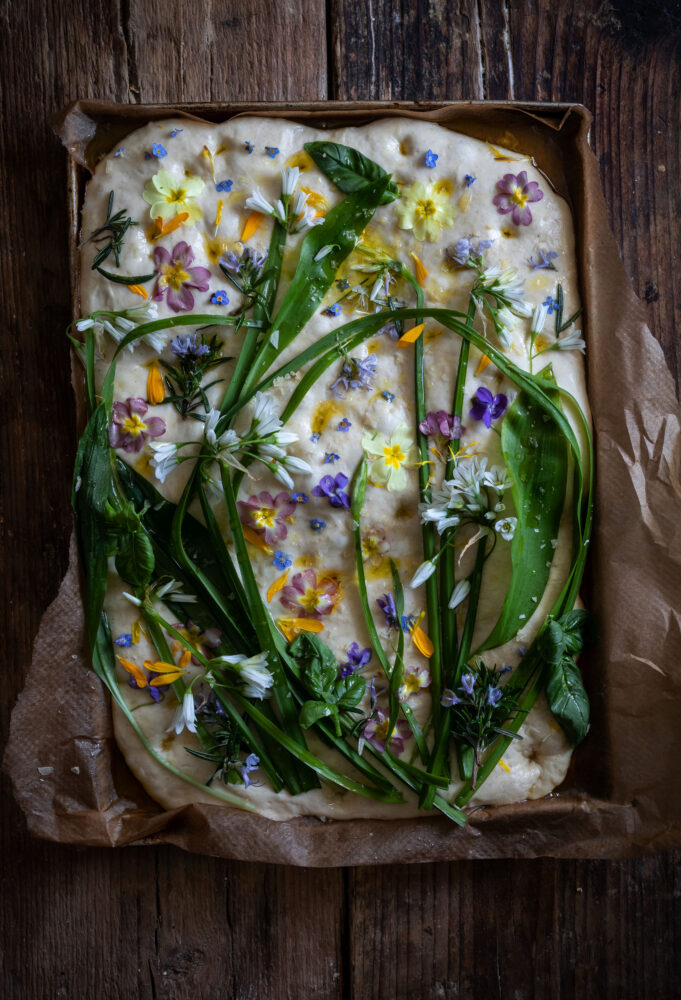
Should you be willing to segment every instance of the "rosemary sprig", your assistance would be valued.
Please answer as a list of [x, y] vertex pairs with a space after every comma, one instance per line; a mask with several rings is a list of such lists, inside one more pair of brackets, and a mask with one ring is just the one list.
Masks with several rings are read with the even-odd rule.
[[125, 214], [127, 209], [122, 209], [112, 216], [114, 198], [114, 191], [112, 190], [109, 195], [106, 217], [103, 224], [93, 231], [88, 238], [81, 243], [79, 249], [91, 242], [98, 243], [104, 242], [97, 252], [92, 264], [92, 270], [99, 269], [100, 266], [112, 253], [117, 267], [120, 267], [120, 253], [122, 249], [125, 237], [130, 227], [140, 224]]

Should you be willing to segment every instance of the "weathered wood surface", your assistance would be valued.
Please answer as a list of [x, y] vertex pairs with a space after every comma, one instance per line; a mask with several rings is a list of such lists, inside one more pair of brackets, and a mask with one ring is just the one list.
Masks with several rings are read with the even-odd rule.
[[[0, 745], [4, 745], [10, 710], [21, 687], [40, 616], [56, 592], [67, 555], [69, 474], [74, 452], [74, 424], [64, 327], [69, 317], [65, 159], [45, 116], [77, 96], [134, 102], [346, 98], [577, 100], [595, 112], [592, 136], [614, 231], [634, 287], [648, 304], [650, 323], [676, 376], [681, 369], [681, 300], [673, 279], [679, 256], [680, 17], [678, 3], [535, 2], [301, 0], [182, 3], [177, 0], [72, 1], [5, 0], [0, 6], [2, 113], [0, 117], [2, 326], [0, 384], [5, 472], [2, 483], [4, 651], [0, 683]], [[188, 856], [171, 848], [83, 851], [32, 841], [2, 777], [0, 916], [0, 995], [15, 1000], [62, 997], [74, 1000], [217, 998], [493, 998], [669, 998], [679, 996], [680, 852], [627, 862], [483, 862], [336, 871], [306, 871]]]

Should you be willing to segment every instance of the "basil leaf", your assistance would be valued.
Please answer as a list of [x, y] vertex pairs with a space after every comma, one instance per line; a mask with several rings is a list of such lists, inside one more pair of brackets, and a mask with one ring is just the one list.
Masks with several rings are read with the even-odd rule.
[[571, 745], [575, 746], [583, 740], [588, 731], [590, 710], [589, 699], [583, 685], [580, 671], [574, 662], [568, 657], [564, 657], [560, 663], [552, 665], [546, 689], [546, 694], [550, 710], [563, 730]]
[[334, 722], [338, 717], [338, 709], [336, 705], [327, 703], [322, 701], [308, 701], [303, 704], [300, 712], [299, 721], [302, 728], [307, 729], [321, 719], [328, 718], [333, 718]]
[[517, 524], [511, 547], [512, 577], [499, 620], [481, 648], [493, 648], [512, 639], [535, 611], [546, 587], [553, 558], [553, 545], [557, 537], [565, 500], [568, 466], [568, 449], [566, 440], [555, 421], [524, 391], [519, 394], [503, 420], [501, 434], [502, 449], [509, 472], [513, 480], [512, 492]]
[[150, 580], [155, 567], [155, 559], [151, 541], [145, 530], [140, 526], [137, 530], [129, 534], [123, 541], [115, 560], [116, 569], [121, 578], [126, 582], [136, 587], [145, 586]]
[[366, 686], [366, 680], [360, 675], [351, 675], [350, 677], [342, 678], [338, 680], [335, 686], [335, 691], [338, 707], [348, 710], [354, 708], [360, 701], [364, 694]]
[[596, 639], [596, 629], [592, 614], [584, 609], [574, 609], [562, 615], [559, 620], [565, 639], [566, 651], [571, 654], [579, 652], [586, 646], [593, 644]]
[[334, 654], [317, 636], [307, 633], [302, 633], [289, 645], [289, 655], [292, 661], [291, 668], [298, 680], [313, 694], [329, 701], [337, 678], [338, 670], [337, 662]]
[[[328, 141], [318, 141], [305, 144], [304, 148], [314, 161], [317, 166], [337, 188], [345, 193], [353, 193], [367, 186], [372, 181], [389, 176], [383, 168], [360, 152], [352, 147]], [[380, 204], [387, 204], [399, 198], [399, 191], [395, 182], [390, 182], [382, 196]]]
[[560, 663], [566, 651], [566, 646], [565, 635], [562, 627], [558, 621], [553, 620], [548, 622], [544, 631], [540, 636], [538, 640], [539, 651], [542, 658], [545, 662], [551, 665], [556, 665]]

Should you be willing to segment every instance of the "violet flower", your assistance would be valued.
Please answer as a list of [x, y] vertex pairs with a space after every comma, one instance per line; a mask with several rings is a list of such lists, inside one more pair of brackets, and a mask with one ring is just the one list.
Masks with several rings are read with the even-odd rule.
[[454, 416], [441, 409], [440, 411], [430, 411], [427, 415], [426, 420], [419, 423], [419, 429], [422, 434], [432, 437], [440, 436], [447, 440], [459, 439], [465, 430], [461, 424], [460, 418]]
[[144, 399], [128, 397], [125, 402], [117, 401], [113, 403], [113, 421], [109, 428], [109, 443], [112, 448], [120, 448], [129, 453], [134, 452], [139, 453], [143, 448], [148, 438], [155, 438], [165, 434], [166, 426], [164, 420], [158, 417], [143, 419], [147, 413], [148, 407]]
[[350, 508], [350, 500], [345, 488], [349, 481], [347, 476], [342, 473], [339, 473], [334, 477], [330, 475], [323, 476], [318, 485], [312, 491], [315, 496], [328, 498], [329, 502], [333, 507], [340, 508]]
[[190, 267], [194, 260], [193, 250], [184, 240], [173, 247], [172, 254], [162, 246], [156, 246], [153, 253], [153, 258], [158, 274], [153, 293], [153, 300], [162, 301], [167, 292], [166, 301], [169, 309], [175, 312], [190, 311], [194, 305], [194, 299], [191, 288], [201, 291], [207, 291], [209, 287], [210, 271], [204, 267]]
[[502, 215], [511, 213], [511, 218], [514, 225], [530, 225], [532, 221], [532, 214], [527, 204], [540, 201], [543, 197], [543, 192], [536, 181], [528, 182], [526, 171], [521, 171], [517, 176], [511, 173], [506, 174], [496, 185], [500, 193], [493, 198], [493, 202], [497, 207], [498, 213]]
[[383, 598], [377, 598], [377, 603], [385, 615], [385, 623], [387, 628], [399, 628], [399, 623], [397, 615], [397, 611], [395, 601], [393, 594], [384, 593]]
[[491, 392], [484, 386], [479, 386], [473, 400], [473, 405], [470, 411], [470, 416], [475, 420], [481, 420], [488, 429], [491, 427], [491, 421], [501, 416], [506, 410], [508, 403], [508, 399], [506, 395], [502, 393], [493, 396]]
[[368, 664], [372, 656], [371, 648], [360, 649], [358, 642], [353, 642], [347, 650], [348, 659], [345, 663], [341, 665], [341, 678], [345, 678], [352, 675], [355, 671], [360, 670]]

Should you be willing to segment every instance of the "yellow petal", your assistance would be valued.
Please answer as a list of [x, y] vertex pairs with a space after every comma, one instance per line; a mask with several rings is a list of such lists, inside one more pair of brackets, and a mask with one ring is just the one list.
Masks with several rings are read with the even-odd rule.
[[183, 669], [187, 667], [190, 663], [192, 654], [189, 649], [185, 649], [179, 661], [178, 666]]
[[221, 220], [223, 207], [223, 199], [219, 199], [217, 205], [216, 215], [215, 222], [215, 229], [219, 226]]
[[146, 669], [154, 673], [163, 673], [174, 672], [178, 669], [176, 664], [162, 661], [155, 661], [145, 660], [144, 665]]
[[160, 215], [155, 221], [155, 232], [152, 232], [151, 239], [156, 240], [163, 236], [172, 232], [179, 228], [183, 223], [189, 219], [189, 212], [185, 211], [177, 214], [165, 223]]
[[503, 759], [500, 759], [498, 763], [500, 767], [508, 773], [512, 773], [510, 768]]
[[264, 538], [247, 525], [242, 525], [245, 540], [262, 551], [266, 554], [270, 555], [273, 551], [265, 541]]
[[138, 665], [131, 661], [118, 656], [117, 658], [128, 673], [132, 675], [139, 687], [144, 687], [148, 684], [147, 679]]
[[148, 299], [148, 294], [142, 285], [136, 284], [131, 284], [127, 286], [129, 290], [135, 294], [139, 295], [145, 299]]
[[276, 594], [283, 589], [287, 581], [289, 573], [287, 569], [285, 572], [272, 583], [267, 592], [267, 602], [270, 603]]
[[490, 363], [490, 359], [487, 355], [483, 354], [481, 357], [477, 367], [475, 371], [476, 376], [480, 374]]
[[245, 242], [258, 230], [264, 218], [264, 214], [260, 212], [254, 211], [249, 214], [247, 219], [240, 239]]
[[425, 281], [428, 276], [428, 272], [417, 255], [412, 251], [410, 251], [410, 255], [414, 261], [415, 265], [415, 274], [418, 282], [421, 287], [425, 287]]
[[507, 161], [509, 162], [514, 161], [518, 158], [509, 156], [499, 150], [494, 146], [488, 142], [487, 145], [490, 150], [494, 155], [494, 159], [498, 161]]
[[164, 387], [159, 365], [156, 360], [152, 360], [148, 366], [148, 371], [146, 387], [147, 400], [150, 405], [157, 405], [163, 402], [165, 395]]
[[416, 625], [411, 632], [412, 639], [417, 649], [424, 657], [429, 658], [433, 655], [434, 649], [431, 639], [429, 637], [419, 625]]
[[398, 348], [404, 348], [414, 343], [423, 331], [425, 324], [420, 324], [403, 333], [405, 334], [398, 340], [397, 344]]
[[308, 195], [307, 202], [310, 206], [320, 210], [323, 214], [328, 210], [329, 204], [328, 199], [321, 193], [311, 188], [300, 185], [299, 187], [301, 191]]
[[135, 621], [132, 626], [131, 632], [132, 636], [132, 640], [133, 644], [139, 643], [141, 638], [141, 627], [139, 621]]
[[277, 619], [277, 626], [288, 641], [291, 642], [296, 636], [302, 632], [319, 633], [324, 630], [324, 624], [316, 619], [296, 618], [291, 619]]
[[170, 684], [182, 677], [185, 671], [176, 671], [173, 673], [165, 674], [161, 676], [157, 677], [150, 681], [150, 686], [158, 687], [163, 685]]

